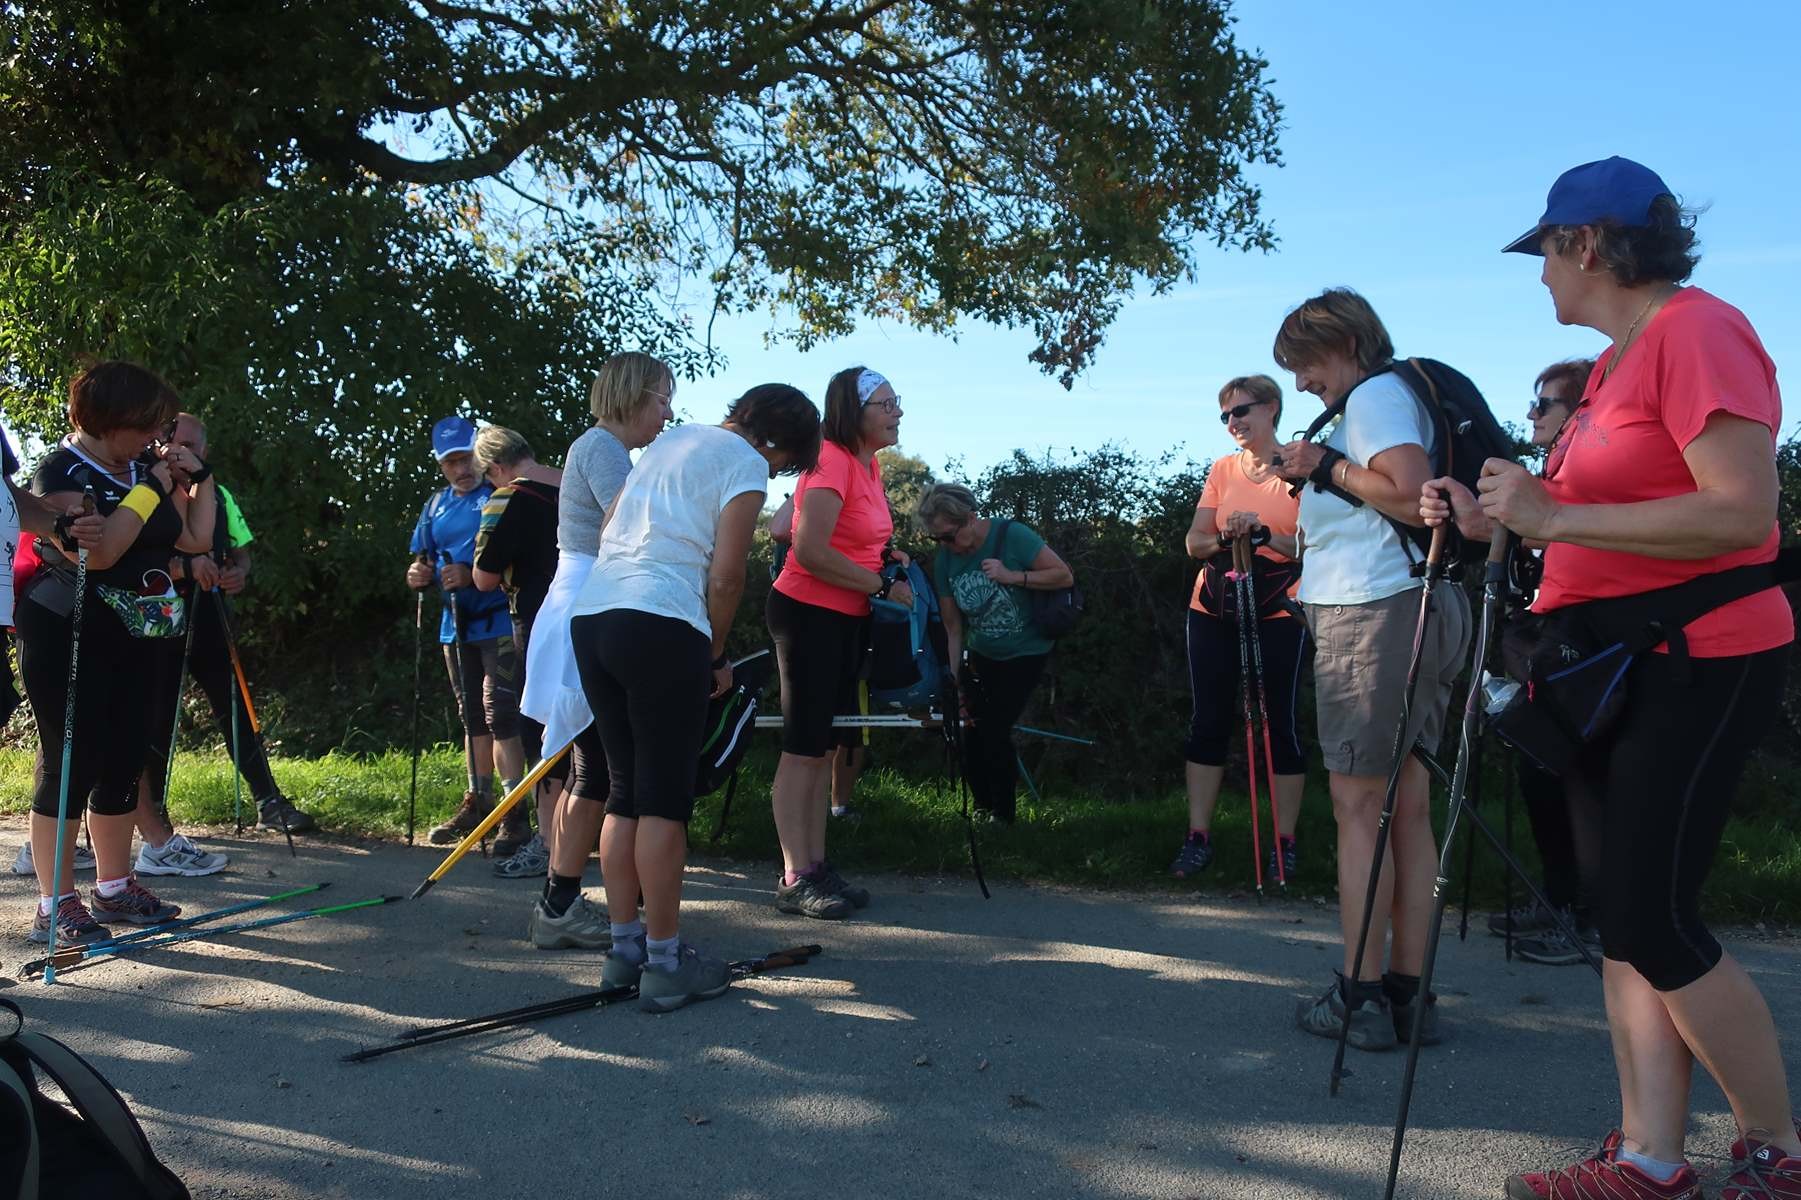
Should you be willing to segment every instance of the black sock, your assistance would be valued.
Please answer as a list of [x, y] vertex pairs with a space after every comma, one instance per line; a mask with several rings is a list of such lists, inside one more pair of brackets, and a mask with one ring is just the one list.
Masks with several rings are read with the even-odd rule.
[[562, 917], [580, 895], [581, 876], [569, 877], [549, 871], [543, 894], [544, 905], [554, 917]]
[[1341, 993], [1348, 1011], [1366, 1003], [1373, 1004], [1384, 996], [1384, 986], [1382, 981], [1347, 980], [1340, 976]]
[[1400, 1005], [1411, 1004], [1418, 995], [1421, 981], [1419, 977], [1390, 972], [1385, 974], [1381, 982], [1382, 991], [1391, 1004]]

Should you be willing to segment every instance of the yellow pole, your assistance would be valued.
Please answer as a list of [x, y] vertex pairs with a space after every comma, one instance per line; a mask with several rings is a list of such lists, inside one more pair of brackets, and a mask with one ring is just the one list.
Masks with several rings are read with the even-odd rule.
[[419, 886], [411, 895], [412, 900], [419, 898], [454, 867], [459, 860], [485, 837], [520, 800], [529, 795], [550, 769], [566, 755], [569, 748], [568, 743], [554, 754], [540, 761], [449, 854], [445, 859]]

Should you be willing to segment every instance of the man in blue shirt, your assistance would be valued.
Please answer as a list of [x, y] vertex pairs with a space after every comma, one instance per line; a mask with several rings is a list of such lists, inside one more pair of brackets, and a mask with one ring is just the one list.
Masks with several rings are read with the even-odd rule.
[[[481, 511], [493, 489], [476, 471], [473, 455], [476, 426], [460, 416], [438, 420], [432, 431], [433, 453], [448, 484], [427, 500], [414, 530], [410, 548], [415, 557], [407, 572], [408, 586], [421, 591], [436, 584], [448, 594], [440, 624], [440, 642], [465, 732], [468, 789], [455, 816], [429, 833], [432, 844], [454, 843], [468, 834], [495, 805], [495, 774], [509, 793], [524, 774], [518, 707], [518, 664], [506, 594], [480, 591], [473, 585], [472, 568]], [[520, 804], [503, 823], [494, 851], [503, 858], [512, 855], [530, 836], [528, 807]]]

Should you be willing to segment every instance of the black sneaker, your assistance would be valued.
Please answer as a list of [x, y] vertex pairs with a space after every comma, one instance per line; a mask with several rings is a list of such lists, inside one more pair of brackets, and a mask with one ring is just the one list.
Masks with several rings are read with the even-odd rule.
[[[1582, 950], [1561, 928], [1554, 926], [1538, 934], [1516, 940], [1514, 954], [1525, 961], [1542, 965], [1562, 966], [1575, 965], [1584, 961]], [[1598, 931], [1571, 919], [1581, 944], [1598, 960], [1602, 953]]]
[[868, 889], [847, 882], [828, 861], [821, 864], [818, 874], [821, 885], [826, 891], [847, 901], [856, 909], [866, 908], [870, 903], [871, 895]]
[[[1529, 902], [1511, 910], [1512, 922], [1512, 932], [1515, 937], [1538, 933], [1556, 926], [1550, 911], [1534, 902]], [[1506, 936], [1509, 912], [1492, 913], [1487, 920], [1488, 931], [1495, 936]]]
[[1168, 872], [1177, 879], [1185, 879], [1197, 876], [1210, 865], [1213, 855], [1210, 839], [1190, 836], [1184, 842]]
[[793, 884], [778, 883], [776, 891], [776, 908], [781, 912], [829, 920], [843, 919], [853, 911], [852, 903], [843, 897], [826, 890], [819, 879], [811, 875], [799, 875]]
[[[1272, 880], [1284, 885], [1295, 877], [1298, 856], [1295, 838], [1279, 838], [1278, 847], [1272, 847], [1268, 853], [1267, 880]], [[1278, 870], [1278, 854], [1280, 854], [1280, 870]]]
[[259, 800], [259, 824], [267, 828], [288, 833], [303, 833], [315, 830], [318, 825], [312, 816], [298, 809], [284, 796], [278, 793], [273, 796]]

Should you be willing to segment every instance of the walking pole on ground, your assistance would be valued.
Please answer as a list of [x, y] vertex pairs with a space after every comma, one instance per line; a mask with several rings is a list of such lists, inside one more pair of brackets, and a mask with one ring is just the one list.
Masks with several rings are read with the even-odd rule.
[[[413, 686], [411, 723], [411, 774], [406, 829], [406, 839], [409, 846], [414, 845], [418, 773], [421, 750], [419, 726], [422, 686], [423, 620], [424, 590], [419, 588], [416, 592]], [[419, 564], [430, 565], [427, 555], [421, 551], [414, 560]]]
[[162, 798], [163, 815], [166, 821], [172, 783], [173, 763], [182, 701], [185, 690], [189, 662], [194, 640], [194, 632], [197, 621], [197, 602], [199, 588], [195, 587], [190, 593], [186, 609], [187, 628], [184, 637], [173, 704], [173, 714], [166, 751]]
[[[1420, 603], [1406, 674], [1392, 762], [1379, 819], [1373, 857], [1366, 890], [1362, 920], [1352, 964], [1351, 984], [1359, 977], [1367, 945], [1401, 775], [1411, 748], [1407, 735], [1426, 636], [1430, 626], [1434, 591], [1443, 575], [1448, 526], [1440, 525], [1433, 530], [1423, 573]], [[1343, 1067], [1350, 1025], [1350, 1000], [1347, 994], [1343, 999], [1347, 1013], [1338, 1037], [1329, 1085], [1329, 1095], [1337, 1096], [1342, 1079], [1350, 1073]]]
[[1233, 540], [1232, 549], [1234, 564], [1231, 576], [1235, 591], [1235, 614], [1239, 644], [1240, 678], [1246, 748], [1246, 757], [1256, 894], [1260, 903], [1264, 900], [1264, 888], [1261, 864], [1257, 770], [1254, 721], [1251, 692], [1249, 639], [1255, 635], [1250, 631], [1247, 615], [1245, 551], [1250, 548], [1248, 535], [1241, 535]]
[[[83, 608], [88, 566], [88, 548], [78, 547], [74, 598], [71, 613], [71, 643], [63, 730], [58, 805], [57, 833], [52, 868], [52, 893], [46, 951], [46, 958], [54, 958], [62, 890], [63, 852], [66, 838], [72, 752], [76, 721], [76, 701]], [[92, 487], [86, 487], [83, 495], [82, 516], [92, 515], [95, 509], [95, 494]], [[47, 987], [55, 982], [55, 969], [53, 963], [45, 969], [44, 982]], [[73, 871], [71, 866], [70, 886], [73, 891]]]
[[55, 966], [66, 967], [89, 958], [142, 953], [203, 938], [208, 938], [276, 926], [302, 920], [383, 905], [401, 900], [399, 895], [385, 895], [333, 906], [310, 909], [215, 927], [187, 929], [163, 936], [102, 947], [72, 946], [59, 953]]
[[[1476, 839], [1472, 837], [1467, 841], [1464, 866], [1464, 888], [1460, 911], [1459, 940], [1466, 942], [1469, 930], [1475, 861]], [[1469, 786], [1469, 807], [1472, 811], [1480, 809], [1482, 731], [1478, 729], [1476, 742], [1472, 752], [1471, 771]], [[1479, 673], [1469, 679], [1469, 687], [1479, 688], [1480, 677]], [[1466, 709], [1469, 700], [1466, 695]]]
[[[464, 642], [463, 616], [457, 601], [457, 589], [444, 588], [445, 600], [452, 618], [451, 673], [459, 722], [462, 728], [463, 756], [466, 772], [472, 781], [477, 775], [472, 736], [468, 732], [468, 707], [471, 699], [465, 691], [462, 650]], [[453, 559], [449, 551], [440, 551], [440, 581], [442, 568], [453, 564]], [[487, 851], [484, 843], [482, 850], [485, 857]]]
[[572, 743], [568, 743], [555, 753], [545, 758], [532, 768], [522, 780], [498, 802], [488, 815], [454, 847], [444, 860], [415, 890], [409, 898], [418, 899], [440, 880], [469, 850], [486, 837], [503, 818], [519, 801], [528, 796], [554, 765], [564, 757]]
[[1466, 699], [1457, 759], [1447, 800], [1447, 816], [1433, 892], [1433, 914], [1426, 933], [1426, 943], [1392, 1145], [1384, 1200], [1393, 1200], [1417, 1066], [1422, 1032], [1449, 890], [1448, 874], [1483, 718], [1481, 682], [1497, 617], [1503, 601], [1506, 584], [1505, 561], [1513, 534], [1499, 528], [1491, 542], [1485, 570], [1481, 616], [1472, 654], [1471, 683]]
[[1278, 792], [1267, 706], [1267, 697], [1261, 650], [1261, 618], [1256, 606], [1255, 577], [1255, 541], [1246, 553], [1245, 586], [1250, 599], [1252, 613], [1257, 619], [1253, 624], [1250, 639], [1252, 654], [1252, 676], [1255, 686], [1267, 775], [1267, 791], [1278, 884], [1285, 891], [1287, 882], [1279, 828]]
[[[263, 746], [263, 728], [254, 706], [242, 660], [234, 625], [223, 593], [215, 586], [213, 593], [224, 637], [234, 672], [237, 694], [232, 705], [234, 746], [233, 751], [237, 798], [235, 802], [241, 808], [241, 767], [239, 758], [237, 697], [241, 697], [244, 711], [250, 723], [252, 736], [266, 760], [266, 750]], [[277, 808], [291, 857], [297, 856], [285, 808]], [[240, 833], [243, 819], [239, 816]]]
[[[330, 882], [322, 882], [254, 900], [242, 902], [188, 917], [174, 919], [141, 928], [97, 942], [83, 944], [81, 950], [89, 953], [198, 925], [322, 890], [330, 886]], [[33, 978], [51, 962], [47, 956], [27, 961], [18, 970], [21, 978]]]

